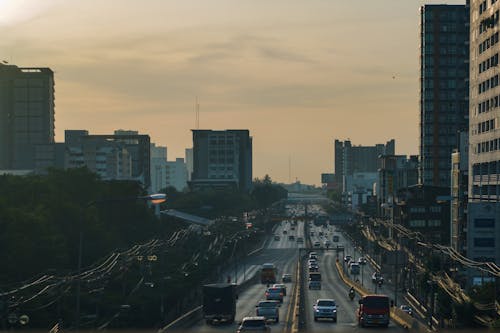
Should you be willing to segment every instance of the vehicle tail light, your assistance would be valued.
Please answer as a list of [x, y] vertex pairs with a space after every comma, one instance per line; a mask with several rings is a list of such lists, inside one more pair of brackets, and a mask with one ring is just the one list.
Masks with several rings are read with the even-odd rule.
[[283, 296], [283, 293], [281, 291], [280, 296]]
[[268, 296], [269, 296], [269, 292], [266, 292], [265, 295]]

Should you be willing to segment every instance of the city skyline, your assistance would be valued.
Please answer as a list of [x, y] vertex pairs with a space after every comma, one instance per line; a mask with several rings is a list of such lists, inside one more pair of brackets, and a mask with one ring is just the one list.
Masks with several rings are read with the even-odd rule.
[[[0, 29], [5, 37], [0, 42], [0, 59], [19, 66], [51, 67], [55, 72], [56, 118], [56, 141], [62, 143], [65, 129], [87, 129], [96, 134], [107, 133], [119, 128], [135, 130], [151, 135], [151, 141], [168, 148], [170, 157], [184, 157], [184, 149], [192, 146], [190, 130], [196, 127], [195, 102], [198, 97], [200, 105], [200, 129], [223, 129], [248, 128], [254, 139], [254, 177], [261, 177], [268, 173], [275, 181], [288, 182], [291, 159], [291, 180], [299, 179], [304, 183], [320, 183], [320, 173], [333, 171], [333, 143], [335, 139], [350, 139], [355, 145], [370, 145], [396, 138], [396, 154], [416, 154], [418, 150], [418, 9], [423, 4], [443, 3], [438, 1], [379, 1], [372, 3], [276, 1], [272, 3], [216, 1], [209, 4], [199, 1], [149, 1], [146, 6], [130, 1], [120, 1], [120, 11], [115, 10], [116, 2], [74, 1], [69, 4], [62, 1], [0, 1]], [[445, 1], [449, 4], [462, 4], [466, 1]]]

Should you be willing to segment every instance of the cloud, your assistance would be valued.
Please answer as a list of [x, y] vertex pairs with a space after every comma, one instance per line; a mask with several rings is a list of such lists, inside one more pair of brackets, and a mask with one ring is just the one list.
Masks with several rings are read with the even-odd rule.
[[314, 64], [316, 62], [309, 58], [301, 54], [290, 51], [283, 48], [263, 47], [260, 50], [260, 54], [264, 57], [272, 60], [281, 61], [293, 62], [306, 63]]

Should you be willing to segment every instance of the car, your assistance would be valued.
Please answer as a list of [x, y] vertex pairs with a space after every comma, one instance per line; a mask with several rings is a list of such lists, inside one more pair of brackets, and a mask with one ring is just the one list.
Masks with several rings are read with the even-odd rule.
[[309, 259], [317, 259], [318, 255], [317, 252], [310, 252], [309, 255]]
[[324, 235], [323, 231], [319, 231], [318, 233], [318, 237], [319, 235], [320, 237]]
[[266, 300], [279, 300], [277, 301], [283, 302], [283, 296], [284, 296], [281, 288], [272, 287], [268, 287], [265, 292]]
[[408, 305], [406, 305], [404, 304], [400, 306], [400, 309], [411, 316], [413, 316], [413, 312], [412, 308]]
[[275, 241], [279, 241], [280, 240], [280, 236], [279, 235], [275, 235], [274, 238]]
[[286, 296], [287, 294], [286, 289], [287, 291], [286, 285], [284, 284], [273, 284], [273, 286], [271, 287], [280, 288], [282, 289], [283, 296]]
[[332, 238], [333, 242], [339, 242], [339, 236], [338, 235], [334, 235]]
[[313, 245], [315, 247], [320, 247], [321, 245], [322, 244], [318, 241], [315, 241]]
[[256, 315], [258, 316], [262, 316], [267, 320], [274, 320], [275, 322], [279, 322], [279, 302], [275, 300], [268, 300], [264, 301], [260, 301], [256, 306]]
[[351, 262], [349, 266], [349, 270], [350, 274], [355, 275], [359, 275], [360, 271], [360, 265], [356, 262]]
[[297, 243], [303, 243], [304, 241], [303, 237], [297, 237]]
[[346, 255], [344, 258], [344, 262], [348, 263], [352, 260], [352, 256], [350, 255]]
[[293, 235], [289, 235], [288, 238], [290, 241], [294, 241], [295, 240], [295, 236]]
[[327, 239], [324, 243], [324, 246], [328, 248], [329, 247], [331, 246], [331, 242], [328, 240]]
[[317, 264], [317, 259], [315, 258], [312, 258], [308, 259], [308, 264], [313, 264], [313, 263]]
[[237, 330], [237, 333], [245, 332], [250, 331], [259, 331], [270, 332], [270, 328], [267, 324], [266, 322], [266, 318], [263, 316], [255, 316], [251, 317], [244, 317], [239, 326]]
[[316, 264], [312, 264], [308, 266], [309, 273], [310, 272], [319, 272], [319, 266]]
[[283, 234], [287, 234], [287, 230], [283, 230]]
[[293, 231], [294, 229], [295, 231], [295, 227], [292, 225], [290, 229]]
[[315, 235], [314, 231], [310, 231], [310, 236], [314, 236]]
[[284, 273], [286, 274], [283, 274], [282, 278], [282, 282], [284, 283], [288, 283], [292, 282], [292, 274]]
[[358, 263], [361, 265], [366, 265], [367, 261], [367, 259], [363, 257], [359, 257], [358, 259]]
[[375, 283], [382, 283], [384, 282], [384, 278], [382, 276], [379, 272], [374, 272], [372, 275], [372, 282]]
[[314, 321], [316, 321], [321, 318], [326, 318], [331, 319], [335, 322], [337, 322], [337, 306], [334, 299], [317, 299], [313, 307], [314, 313]]
[[308, 286], [309, 289], [311, 290], [315, 289], [316, 290], [321, 290], [321, 281], [309, 281]]

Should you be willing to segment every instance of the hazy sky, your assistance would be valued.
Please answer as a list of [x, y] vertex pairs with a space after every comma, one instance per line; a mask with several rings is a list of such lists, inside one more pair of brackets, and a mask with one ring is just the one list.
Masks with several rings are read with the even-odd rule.
[[56, 89], [56, 141], [64, 141], [64, 129], [87, 129], [94, 134], [110, 133], [115, 129], [134, 129], [150, 135], [152, 142], [167, 146], [169, 160], [184, 156], [184, 149], [192, 145], [191, 129], [195, 127], [195, 98], [200, 98], [200, 129], [249, 129], [253, 138], [254, 176], [261, 177], [267, 173], [275, 180], [288, 182], [289, 178], [289, 158], [291, 158], [291, 179], [319, 184], [321, 172], [333, 172], [333, 139], [350, 139], [354, 144], [371, 145], [396, 138], [396, 154], [418, 154], [418, 88], [419, 6], [425, 3], [462, 4], [466, 1], [366, 0], [60, 0], [0, 0], [0, 58], [19, 66], [50, 67], [55, 71]]

